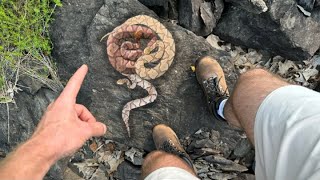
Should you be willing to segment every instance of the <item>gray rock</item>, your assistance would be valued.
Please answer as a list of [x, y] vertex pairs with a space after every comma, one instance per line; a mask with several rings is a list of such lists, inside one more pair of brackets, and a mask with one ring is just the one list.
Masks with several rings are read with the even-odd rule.
[[192, 159], [193, 159], [203, 156], [213, 155], [217, 155], [221, 153], [220, 151], [210, 148], [203, 148], [199, 149], [194, 149], [189, 151], [192, 151], [192, 154], [190, 155]]
[[[77, 6], [66, 6], [60, 9], [51, 30], [52, 39], [54, 43], [54, 58], [56, 59], [60, 74], [63, 79], [67, 79], [81, 64], [86, 63], [89, 67], [89, 72], [80, 92], [78, 102], [87, 106], [95, 116], [99, 120], [108, 125], [108, 132], [105, 138], [116, 140], [127, 145], [145, 149], [148, 151], [154, 150], [153, 145], [150, 125], [145, 126], [143, 121], [149, 121], [153, 126], [160, 123], [164, 123], [172, 127], [181, 138], [187, 136], [201, 127], [219, 127], [226, 126], [226, 123], [214, 121], [210, 115], [205, 104], [204, 97], [195, 77], [190, 68], [199, 57], [205, 55], [211, 55], [220, 61], [223, 65], [225, 62], [219, 59], [223, 56], [229, 56], [225, 53], [214, 49], [208, 44], [204, 38], [198, 37], [193, 33], [173, 24], [166, 22], [163, 24], [172, 32], [176, 45], [176, 52], [175, 59], [166, 74], [152, 82], [155, 86], [159, 94], [157, 100], [153, 103], [144, 107], [131, 111], [129, 125], [130, 123], [132, 138], [128, 138], [124, 124], [121, 118], [121, 112], [124, 104], [133, 99], [140, 98], [145, 96], [145, 91], [141, 89], [130, 90], [125, 87], [117, 85], [115, 82], [123, 76], [112, 68], [106, 55], [106, 47], [104, 43], [99, 42], [102, 37], [130, 17], [140, 14], [144, 14], [156, 17], [154, 13], [141, 4], [136, 0], [106, 0], [104, 5], [98, 3], [102, 2], [80, 0]], [[102, 6], [100, 10], [96, 6]], [[76, 3], [71, 0], [70, 3]]]
[[215, 145], [209, 138], [207, 139], [195, 140], [188, 146], [187, 151], [191, 151], [190, 152], [195, 149], [208, 148], [214, 148], [215, 146]]
[[244, 165], [244, 166], [248, 167], [248, 168], [253, 166], [253, 164], [255, 157], [255, 153], [254, 149], [252, 149], [240, 160], [240, 164]]
[[[16, 104], [9, 104], [9, 140], [8, 137], [8, 120], [7, 109], [6, 104], [0, 104], [0, 151], [1, 151], [7, 154], [13, 149], [23, 142], [25, 142], [32, 134], [48, 105], [51, 102], [57, 97], [57, 93], [55, 93], [50, 90], [43, 88], [31, 94], [24, 92], [20, 92], [15, 96], [15, 100]], [[66, 160], [62, 160], [57, 163], [51, 167], [50, 171], [46, 175], [45, 179], [63, 179], [63, 173], [66, 166]]]
[[267, 5], [264, 0], [225, 0], [225, 2], [227, 2], [231, 3], [236, 6], [240, 7], [240, 8], [252, 13], [259, 14], [267, 11], [268, 9]]
[[241, 158], [245, 156], [247, 154], [248, 154], [251, 149], [253, 149], [253, 147], [250, 142], [247, 138], [245, 138], [241, 140], [236, 146], [233, 153], [236, 157]]
[[243, 172], [248, 170], [248, 168], [242, 165], [235, 163], [231, 163], [233, 164], [229, 164], [223, 165], [219, 164], [217, 165], [217, 169], [221, 169], [222, 171], [231, 172]]
[[135, 148], [133, 148], [129, 149], [129, 150], [125, 152], [125, 159], [131, 162], [135, 165], [137, 165], [141, 166], [143, 162], [144, 158], [143, 159], [144, 152], [142, 152]]
[[224, 8], [224, 5], [222, 0], [205, 1], [206, 0], [185, 0], [187, 1], [183, 1], [183, 3], [179, 3], [179, 24], [188, 29], [192, 31], [196, 34], [198, 35], [205, 36], [211, 33], [213, 29], [214, 28], [215, 28]]
[[205, 173], [199, 173], [198, 176], [202, 179], [207, 178], [207, 174]]
[[235, 178], [232, 180], [255, 180], [255, 178], [256, 180], [255, 175], [252, 174], [242, 173], [240, 174]]
[[233, 161], [220, 156], [216, 156], [212, 155], [210, 156], [206, 156], [204, 159], [209, 162], [212, 163], [224, 165], [231, 165], [235, 163]]
[[212, 179], [217, 180], [221, 180], [221, 179], [225, 180], [232, 179], [238, 176], [237, 175], [237, 174], [220, 173], [213, 173], [215, 174], [210, 174], [209, 178], [210, 177]]
[[167, 18], [177, 20], [178, 18], [178, 0], [139, 0], [139, 2], [140, 2], [152, 10], [159, 16], [163, 18]]
[[21, 84], [25, 87], [22, 87], [23, 91], [25, 91], [32, 94], [33, 95], [35, 95], [44, 85], [40, 82], [31, 78], [31, 77], [25, 75], [21, 75], [20, 78]]
[[209, 172], [209, 166], [202, 166], [201, 168], [197, 168], [197, 172], [198, 174], [205, 173]]
[[104, 165], [100, 164], [99, 166], [95, 171], [90, 178], [90, 180], [98, 180], [107, 179], [106, 171], [107, 169]]
[[309, 58], [319, 49], [320, 43], [320, 34], [319, 30], [320, 26], [320, 9], [315, 9], [311, 17], [306, 17], [300, 12], [296, 6], [296, 1], [290, 0], [283, 0], [281, 1], [269, 1], [268, 6], [269, 10], [266, 12], [258, 15], [244, 10], [238, 7], [232, 6], [226, 9], [222, 18], [220, 19], [218, 24], [214, 31], [214, 33], [222, 39], [230, 42], [248, 47], [266, 50], [274, 54], [278, 54], [286, 58], [294, 60], [304, 60]]
[[115, 177], [122, 180], [136, 180], [141, 178], [141, 168], [133, 165], [130, 163], [126, 161], [123, 161], [118, 167], [117, 171], [115, 173], [114, 177]]
[[82, 178], [77, 174], [74, 172], [69, 168], [67, 168], [64, 173], [64, 175], [63, 179], [68, 180], [83, 180], [83, 178]]

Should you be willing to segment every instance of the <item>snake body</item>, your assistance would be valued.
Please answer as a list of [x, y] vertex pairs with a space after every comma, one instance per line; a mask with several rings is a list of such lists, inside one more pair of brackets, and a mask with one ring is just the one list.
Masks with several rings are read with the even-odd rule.
[[[154, 86], [149, 82], [147, 80], [155, 79], [163, 75], [168, 69], [172, 63], [175, 53], [175, 44], [171, 33], [157, 20], [151, 17], [144, 15], [139, 15], [129, 19], [119, 26], [115, 28], [112, 32], [107, 34], [109, 36], [107, 42], [107, 52], [111, 65], [119, 72], [128, 78], [118, 80], [117, 84], [126, 84], [128, 88], [133, 89], [138, 85], [148, 92], [148, 96], [128, 102], [123, 108], [122, 113], [122, 117], [130, 138], [129, 120], [130, 110], [143, 106], [152, 102], [157, 98], [157, 92]], [[148, 40], [144, 48], [141, 42], [141, 39]]]

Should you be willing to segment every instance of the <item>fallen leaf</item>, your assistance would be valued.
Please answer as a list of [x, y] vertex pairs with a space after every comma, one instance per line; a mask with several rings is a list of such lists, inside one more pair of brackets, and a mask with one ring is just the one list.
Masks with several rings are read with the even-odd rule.
[[297, 69], [297, 67], [294, 62], [289, 60], [285, 60], [285, 62], [281, 63], [283, 62], [280, 62], [278, 63], [279, 67], [278, 66], [278, 71], [277, 73], [283, 76], [288, 75], [289, 71], [288, 73], [289, 69]]
[[190, 66], [190, 67], [193, 73], [194, 72], [195, 72], [196, 69], [195, 66]]
[[320, 65], [320, 55], [315, 55], [310, 61], [313, 67], [315, 67], [315, 68]]
[[210, 34], [206, 39], [209, 44], [214, 48], [216, 49], [223, 50], [222, 48], [218, 43], [218, 42], [222, 42], [219, 38], [219, 37], [213, 34]]
[[94, 140], [89, 146], [92, 152], [95, 152], [97, 150], [98, 146], [96, 142]]
[[313, 68], [310, 66], [310, 67], [306, 69], [303, 71], [302, 70], [302, 74], [306, 80], [307, 81], [312, 77], [316, 76], [317, 74], [318, 76], [318, 72], [319, 73], [317, 69]]
[[112, 153], [108, 151], [103, 151], [105, 152], [98, 152], [99, 157], [98, 160], [100, 162], [104, 162], [104, 163], [109, 165], [109, 167], [107, 171], [109, 174], [117, 170], [117, 167], [124, 161], [124, 157], [122, 155], [122, 151], [115, 151]]

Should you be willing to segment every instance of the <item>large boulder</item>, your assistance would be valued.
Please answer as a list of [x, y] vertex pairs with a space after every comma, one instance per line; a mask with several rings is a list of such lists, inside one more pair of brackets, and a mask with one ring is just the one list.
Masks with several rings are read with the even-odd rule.
[[187, 1], [180, 2], [178, 6], [179, 20], [179, 24], [187, 29], [191, 30], [192, 31], [196, 34], [202, 36], [206, 36], [210, 34], [212, 32], [213, 28], [215, 28], [218, 21], [219, 20], [224, 8], [224, 5], [223, 0], [214, 0], [210, 1], [204, 0], [185, 0]]
[[128, 145], [148, 150], [152, 150], [153, 145], [151, 133], [153, 126], [160, 123], [164, 123], [169, 125], [182, 137], [189, 135], [201, 127], [205, 126], [210, 127], [220, 127], [225, 126], [225, 123], [215, 122], [213, 118], [209, 113], [204, 100], [203, 94], [190, 67], [194, 64], [195, 60], [204, 55], [210, 55], [218, 59], [229, 56], [223, 52], [213, 49], [204, 38], [200, 37], [185, 29], [171, 23], [162, 21], [172, 34], [176, 44], [176, 54], [173, 63], [167, 72], [160, 78], [151, 81], [156, 88], [159, 94], [155, 102], [146, 106], [131, 111], [129, 124], [131, 128], [131, 138], [128, 137], [124, 124], [121, 118], [121, 112], [124, 105], [129, 101], [133, 99], [144, 97], [146, 93], [143, 89], [139, 88], [131, 90], [124, 86], [117, 85], [115, 81], [124, 77], [113, 68], [109, 62], [106, 52], [106, 47], [105, 42], [100, 42], [101, 37], [121, 24], [127, 19], [136, 15], [145, 14], [157, 18], [156, 14], [141, 4], [136, 0], [106, 0], [104, 5], [98, 10], [96, 6], [97, 2], [89, 2], [82, 0], [81, 2], [89, 4], [89, 8], [79, 3], [79, 6], [66, 6], [59, 10], [51, 31], [52, 39], [54, 43], [54, 56], [57, 62], [59, 69], [60, 75], [65, 79], [69, 78], [72, 74], [81, 64], [86, 63], [89, 67], [89, 73], [84, 83], [77, 102], [82, 103], [88, 107], [98, 120], [104, 122], [108, 127], [108, 132], [106, 137]]
[[249, 47], [267, 50], [272, 53], [281, 55], [284, 57], [294, 60], [304, 60], [309, 58], [319, 49], [320, 43], [320, 10], [315, 8], [310, 17], [306, 17], [297, 7], [296, 1], [290, 0], [282, 0], [280, 1], [267, 1], [268, 11], [260, 14], [257, 14], [244, 10], [243, 7], [230, 5], [226, 9], [223, 15], [214, 31], [221, 38], [227, 41], [232, 42]]
[[150, 9], [154, 11], [156, 14], [162, 18], [167, 18], [177, 20], [178, 18], [178, 0], [139, 0], [139, 1]]
[[263, 0], [225, 0], [225, 2], [231, 3], [236, 6], [240, 7], [242, 9], [246, 10], [246, 11], [258, 14], [265, 12], [269, 9], [268, 8], [265, 1]]

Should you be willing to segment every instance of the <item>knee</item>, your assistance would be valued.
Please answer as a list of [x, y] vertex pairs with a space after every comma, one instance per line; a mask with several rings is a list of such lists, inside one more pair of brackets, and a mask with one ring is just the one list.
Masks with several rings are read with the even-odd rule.
[[189, 167], [187, 163], [177, 156], [166, 152], [157, 150], [150, 153], [145, 157], [142, 167], [142, 177], [144, 178], [152, 172], [160, 168], [165, 167], [176, 167], [181, 168], [191, 173], [191, 174], [195, 174], [193, 169]]
[[146, 156], [143, 163], [143, 167], [146, 166], [148, 166], [148, 164], [154, 163], [160, 159], [164, 157], [165, 157], [166, 153], [162, 151], [156, 150], [157, 151], [153, 151]]
[[260, 82], [261, 83], [266, 83], [262, 81], [268, 79], [273, 76], [267, 71], [262, 69], [252, 69], [240, 75], [240, 76], [237, 81], [236, 85], [234, 89], [232, 98], [230, 102], [233, 106], [236, 104], [241, 103], [244, 98], [244, 96], [250, 96], [250, 93], [247, 92], [252, 92], [252, 90], [257, 88], [257, 86], [261, 86]]
[[251, 70], [250, 70], [246, 72], [241, 75], [240, 76], [238, 80], [239, 81], [245, 81], [249, 80], [262, 78], [268, 76], [270, 76], [270, 73], [267, 71], [263, 69], [253, 69]]
[[143, 162], [142, 169], [142, 175], [143, 179], [153, 171], [156, 169], [153, 167], [157, 166], [158, 163], [160, 159], [161, 159], [165, 156], [165, 152], [156, 150], [157, 151], [153, 151], [146, 156]]

